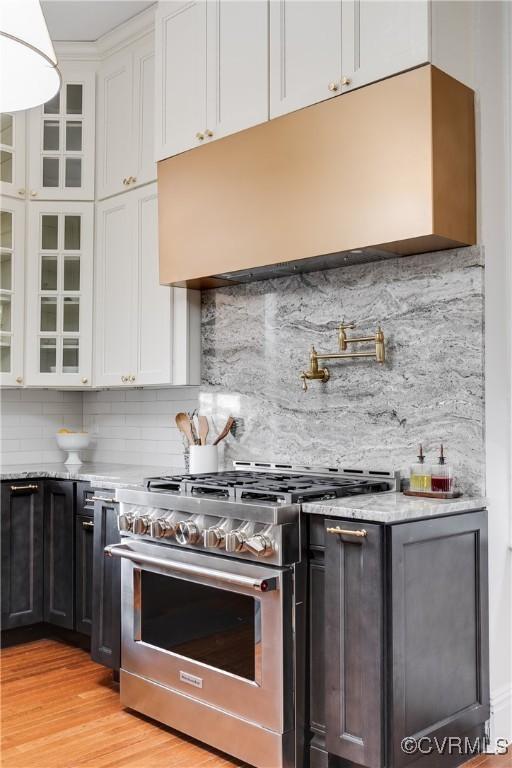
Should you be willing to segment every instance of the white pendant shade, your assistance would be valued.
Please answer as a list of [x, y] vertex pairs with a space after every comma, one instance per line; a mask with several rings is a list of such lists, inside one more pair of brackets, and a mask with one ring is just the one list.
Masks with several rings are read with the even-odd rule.
[[38, 0], [1, 0], [0, 5], [0, 113], [28, 109], [46, 102], [54, 96], [60, 88], [61, 80], [53, 47], [42, 11]]

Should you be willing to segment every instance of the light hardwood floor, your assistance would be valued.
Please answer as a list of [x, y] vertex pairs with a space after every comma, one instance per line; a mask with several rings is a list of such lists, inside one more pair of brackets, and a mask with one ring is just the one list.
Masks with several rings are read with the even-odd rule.
[[[2, 650], [1, 655], [2, 707], [1, 711], [2, 749], [2, 768], [231, 768], [241, 766], [239, 762], [213, 750], [209, 750], [170, 729], [157, 725], [153, 721], [126, 711], [120, 706], [118, 692], [108, 671], [91, 661], [89, 655], [82, 650], [51, 640], [41, 640]], [[466, 764], [467, 768], [501, 768], [512, 765], [512, 753], [507, 757], [479, 757]]]

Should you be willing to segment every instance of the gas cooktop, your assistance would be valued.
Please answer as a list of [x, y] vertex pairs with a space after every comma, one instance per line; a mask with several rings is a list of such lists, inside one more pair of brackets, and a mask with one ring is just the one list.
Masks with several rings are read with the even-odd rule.
[[382, 472], [374, 472], [372, 476], [362, 472], [360, 477], [357, 472], [331, 470], [333, 474], [317, 474], [313, 471], [301, 472], [284, 472], [276, 469], [271, 471], [247, 469], [239, 469], [228, 471], [191, 475], [177, 475], [149, 478], [145, 481], [147, 490], [154, 492], [169, 492], [187, 496], [204, 497], [237, 501], [263, 501], [290, 504], [389, 490], [390, 473]]

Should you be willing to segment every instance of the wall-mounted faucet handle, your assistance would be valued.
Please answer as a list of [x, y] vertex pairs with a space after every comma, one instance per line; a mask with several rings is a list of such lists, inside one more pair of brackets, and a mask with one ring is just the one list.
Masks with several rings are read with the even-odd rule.
[[305, 373], [303, 371], [300, 375], [300, 379], [302, 379], [302, 388], [304, 392], [307, 392], [308, 388], [307, 383], [307, 377]]
[[343, 318], [338, 330], [338, 343], [340, 351], [347, 351], [347, 337], [346, 330], [350, 329], [354, 329], [357, 325], [353, 322], [349, 323], [345, 323]]

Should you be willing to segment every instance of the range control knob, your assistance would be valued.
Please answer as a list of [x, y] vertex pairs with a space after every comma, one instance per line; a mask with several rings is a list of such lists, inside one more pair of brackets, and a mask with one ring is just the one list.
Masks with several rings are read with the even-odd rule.
[[132, 531], [133, 521], [133, 515], [129, 514], [123, 514], [125, 513], [119, 515], [118, 523], [120, 531]]
[[243, 532], [238, 530], [227, 532], [226, 537], [226, 551], [231, 553], [236, 552], [242, 552], [245, 548], [245, 543], [247, 539], [247, 534]]
[[192, 522], [181, 521], [177, 523], [175, 535], [179, 544], [184, 545], [197, 543], [200, 538], [200, 531], [197, 525]]
[[225, 531], [218, 527], [213, 527], [204, 531], [203, 532], [203, 543], [205, 547], [210, 548], [217, 548], [223, 546], [225, 538]]
[[133, 519], [132, 529], [135, 534], [145, 534], [148, 532], [148, 528], [151, 520], [147, 517], [141, 516]]
[[174, 528], [172, 524], [165, 519], [156, 519], [151, 521], [149, 525], [149, 535], [153, 538], [167, 538], [171, 537], [174, 533]]
[[245, 544], [246, 550], [259, 557], [265, 557], [271, 555], [274, 550], [273, 542], [266, 536], [261, 534], [252, 536], [246, 540]]

